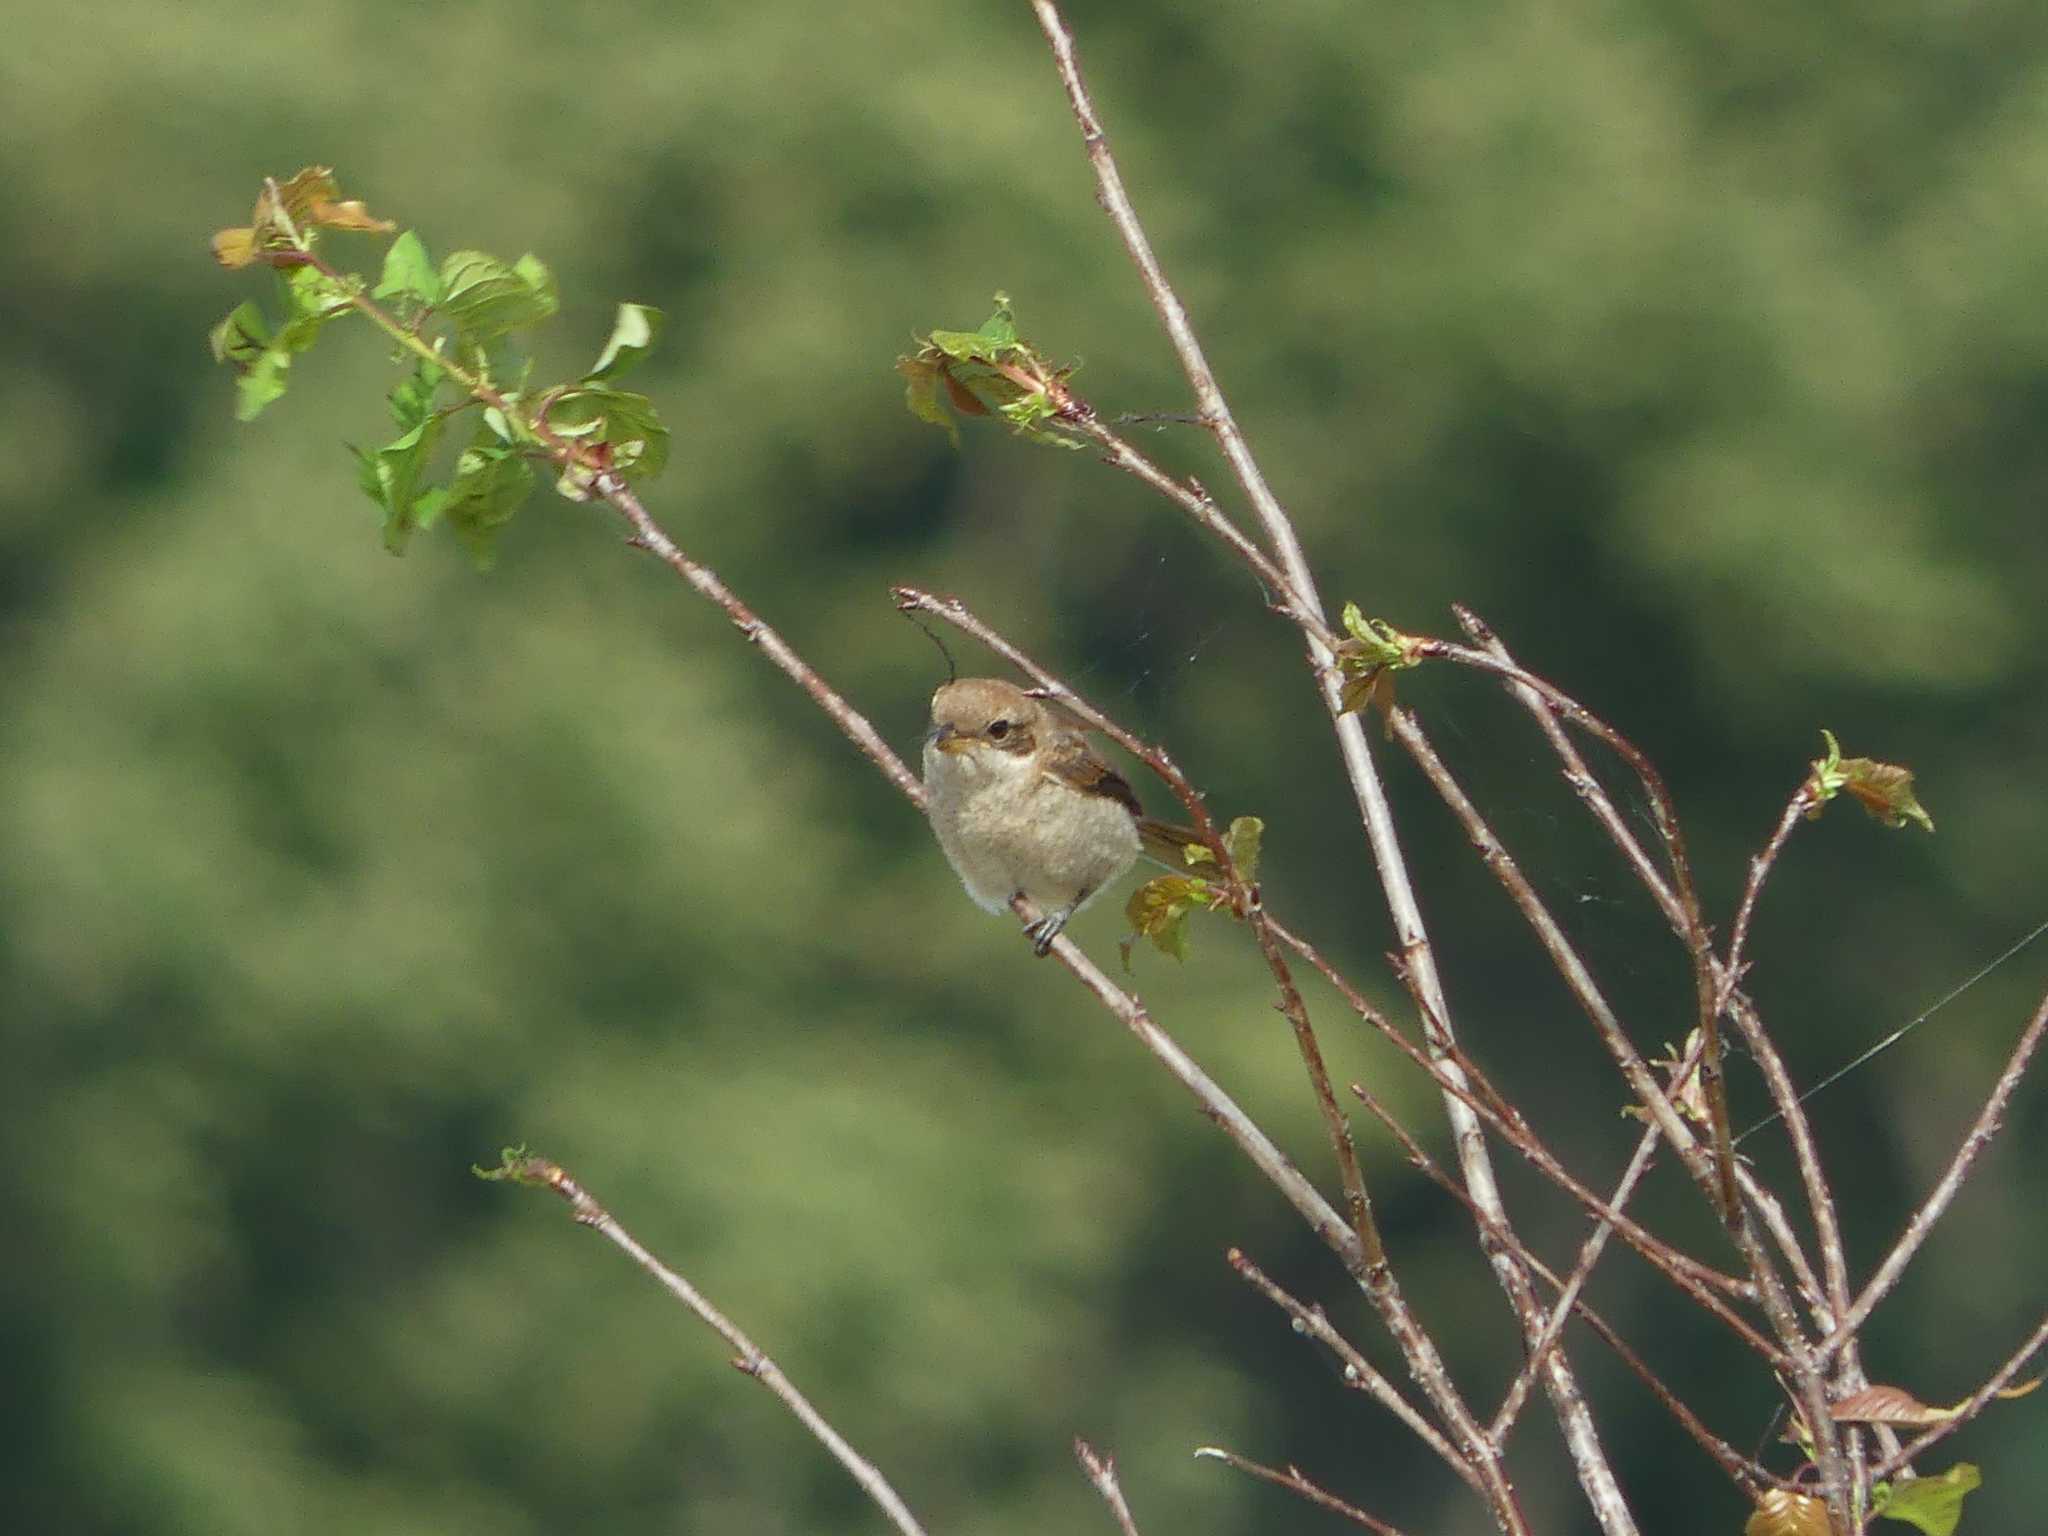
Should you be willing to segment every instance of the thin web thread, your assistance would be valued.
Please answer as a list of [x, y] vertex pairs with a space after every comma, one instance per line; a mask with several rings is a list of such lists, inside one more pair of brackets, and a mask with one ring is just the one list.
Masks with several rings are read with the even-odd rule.
[[[1955, 987], [1920, 1014], [1799, 1095], [1795, 1102], [1802, 1105], [1847, 1075], [1896, 1044], [1908, 1034], [1998, 969], [2048, 932], [2048, 918]], [[1738, 1145], [1756, 1132], [1778, 1121], [1782, 1116], [1775, 1111], [1736, 1136], [1730, 1145]]]

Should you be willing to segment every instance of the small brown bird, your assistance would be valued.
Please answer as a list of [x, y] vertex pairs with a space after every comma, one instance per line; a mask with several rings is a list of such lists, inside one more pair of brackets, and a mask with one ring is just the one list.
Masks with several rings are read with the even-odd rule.
[[1128, 782], [1087, 744], [1079, 729], [1055, 708], [1007, 681], [961, 678], [934, 693], [923, 755], [927, 813], [942, 849], [973, 900], [989, 912], [1002, 913], [1016, 894], [1027, 896], [1045, 915], [1026, 929], [1041, 957], [1076, 912], [1129, 869], [1145, 844], [1182, 843], [1189, 836], [1148, 820]]

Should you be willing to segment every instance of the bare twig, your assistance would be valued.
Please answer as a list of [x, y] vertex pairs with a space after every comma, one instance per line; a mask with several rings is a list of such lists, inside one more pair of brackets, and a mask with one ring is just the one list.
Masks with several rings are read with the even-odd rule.
[[[1711, 1432], [1622, 1339], [1604, 1318], [1580, 1298], [1565, 1299], [1566, 1283], [1533, 1254], [1522, 1248], [1520, 1256], [1525, 1264], [1558, 1292], [1558, 1307], [1568, 1308], [1593, 1328], [1716, 1462], [1744, 1487], [1754, 1487], [1780, 1481]], [[1363, 1087], [1353, 1084], [1353, 1089], [1403, 1146], [1413, 1166], [1469, 1210], [1475, 1209], [1469, 1195], [1452, 1180], [1379, 1102]], [[1487, 1231], [1488, 1238], [1521, 1246], [1517, 1237], [1495, 1230]]]
[[[1831, 1319], [1841, 1317], [1849, 1304], [1847, 1261], [1833, 1200], [1812, 1128], [1781, 1056], [1757, 1014], [1736, 991], [1745, 969], [1743, 948], [1763, 885], [1793, 831], [1817, 802], [1807, 781], [1791, 795], [1761, 853], [1752, 860], [1731, 935], [1727, 958], [1721, 967], [1721, 1009], [1734, 1019], [1759, 1066], [1779, 1115], [1785, 1122], [1815, 1228], [1825, 1283], [1824, 1302]], [[1779, 1243], [1796, 1269], [1803, 1263], [1782, 1235]]]
[[1077, 1438], [1074, 1443], [1074, 1450], [1085, 1475], [1109, 1507], [1123, 1536], [1139, 1536], [1139, 1532], [1121, 1489], [1112, 1458], [1096, 1450], [1084, 1440]]
[[772, 628], [722, 582], [715, 572], [680, 549], [657, 524], [628, 485], [614, 473], [600, 475], [596, 487], [598, 494], [627, 520], [634, 530], [634, 543], [668, 565], [698, 593], [722, 609], [738, 631], [788, 677], [797, 683], [854, 744], [911, 803], [922, 809], [924, 800], [922, 781], [906, 767], [870, 723], [837, 692]]
[[1403, 1536], [1398, 1528], [1329, 1493], [1308, 1479], [1298, 1468], [1291, 1465], [1283, 1470], [1265, 1466], [1221, 1447], [1205, 1446], [1194, 1452], [1198, 1458], [1218, 1460], [1256, 1478], [1286, 1489], [1322, 1508], [1332, 1511], [1381, 1536]]
[[[1552, 1304], [1550, 1315], [1529, 1350], [1527, 1361], [1508, 1391], [1488, 1428], [1489, 1440], [1503, 1447], [1547, 1354], [1557, 1341], [1615, 1228], [1603, 1218], [1598, 1221], [1582, 1246], [1576, 1262]], [[1659, 1138], [1653, 1126], [1645, 1131], [1607, 1204], [1616, 1211], [1622, 1210], [1651, 1164]]]
[[1508, 893], [1620, 1069], [1629, 1086], [1710, 1198], [1715, 1192], [1716, 1173], [1713, 1163], [1629, 1038], [1580, 956], [1512, 857], [1433, 748], [1411, 711], [1397, 708], [1388, 712], [1389, 728], [1460, 823], [1482, 862]]
[[[1214, 376], [1184, 307], [1167, 280], [1123, 184], [1098, 113], [1083, 81], [1071, 31], [1053, 0], [1033, 0], [1033, 8], [1051, 51], [1096, 178], [1099, 201], [1115, 225], [1181, 364], [1200, 411], [1253, 510], [1284, 580], [1273, 584], [1304, 633], [1308, 662], [1334, 729], [1399, 941], [1433, 1016], [1449, 1029], [1450, 1012], [1383, 784], [1372, 759], [1363, 723], [1343, 702], [1343, 690], [1316, 584], [1294, 527], [1266, 480]], [[1561, 1355], [1550, 1356], [1544, 1382], [1586, 1496], [1606, 1536], [1633, 1536], [1636, 1527], [1598, 1437], [1591, 1413]], [[1454, 1126], [1465, 1183], [1492, 1221], [1505, 1225], [1508, 1219], [1482, 1133], [1456, 1096], [1445, 1094], [1445, 1111]], [[1518, 1317], [1528, 1322], [1529, 1283], [1509, 1249], [1496, 1247], [1488, 1257]]]
[[1938, 1184], [1912, 1216], [1902, 1234], [1844, 1315], [1823, 1349], [1830, 1353], [1852, 1338], [1895, 1284], [1934, 1226], [1946, 1212], [1979, 1155], [2001, 1127], [2004, 1113], [2048, 1027], [2048, 997], [2044, 997], [2022, 1034], [1982, 1108]]
[[[1741, 1218], [1732, 1171], [1733, 1155], [1719, 1033], [1721, 990], [1710, 935], [1703, 916], [1675, 806], [1656, 766], [1633, 742], [1554, 685], [1488, 649], [1477, 649], [1442, 640], [1423, 640], [1414, 646], [1414, 655], [1451, 660], [1494, 673], [1539, 696], [1557, 715], [1600, 739], [1629, 763], [1650, 801], [1652, 815], [1670, 861], [1670, 890], [1679, 914], [1677, 930], [1693, 965], [1698, 1027], [1706, 1044], [1701, 1069], [1711, 1131], [1713, 1198], [1724, 1223], [1733, 1228]], [[1669, 1139], [1673, 1128], [1659, 1115], [1659, 1122]], [[1695, 1159], [1687, 1157], [1688, 1170], [1699, 1176]]]
[[[1393, 1414], [1432, 1451], [1472, 1487], [1483, 1492], [1483, 1479], [1469, 1451], [1462, 1452], [1441, 1434], [1364, 1355], [1334, 1328], [1321, 1306], [1306, 1306], [1278, 1285], [1236, 1247], [1225, 1255], [1234, 1271], [1292, 1319], [1298, 1331], [1324, 1345], [1342, 1362], [1345, 1384], [1367, 1394]], [[1463, 1428], [1469, 1448], [1480, 1450], [1477, 1422], [1469, 1420]]]
[[1870, 1470], [1874, 1482], [1891, 1476], [1939, 1442], [1974, 1420], [2000, 1392], [2004, 1391], [2035, 1354], [2048, 1344], [2048, 1314], [2041, 1321], [2023, 1343], [1957, 1410], [1954, 1416], [1930, 1428]]
[[682, 1276], [651, 1253], [561, 1166], [539, 1158], [509, 1159], [499, 1176], [553, 1190], [569, 1204], [576, 1221], [595, 1230], [624, 1252], [714, 1332], [736, 1353], [732, 1365], [765, 1386], [844, 1467], [902, 1536], [924, 1536], [923, 1529], [884, 1476], [846, 1441], [790, 1381], [775, 1362]]
[[[1310, 943], [1274, 922], [1272, 931], [1330, 982], [1354, 1011], [1448, 1092], [1455, 1093], [1476, 1119], [1490, 1126], [1552, 1183], [1576, 1200], [1595, 1218], [1610, 1223], [1627, 1243], [1701, 1305], [1718, 1317], [1774, 1366], [1783, 1367], [1784, 1353], [1730, 1310], [1715, 1291], [1754, 1300], [1753, 1284], [1720, 1272], [1664, 1242], [1613, 1207], [1569, 1173], [1528, 1128], [1522, 1116], [1504, 1101], [1467, 1058], [1440, 1062], [1399, 1034]], [[1360, 1084], [1351, 1089], [1370, 1105], [1374, 1102]]]

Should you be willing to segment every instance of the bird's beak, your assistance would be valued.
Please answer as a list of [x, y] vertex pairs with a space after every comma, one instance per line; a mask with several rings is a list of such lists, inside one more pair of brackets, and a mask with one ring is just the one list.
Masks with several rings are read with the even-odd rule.
[[956, 755], [971, 746], [972, 738], [959, 732], [951, 722], [942, 722], [934, 725], [928, 733], [926, 740], [929, 745], [942, 752]]

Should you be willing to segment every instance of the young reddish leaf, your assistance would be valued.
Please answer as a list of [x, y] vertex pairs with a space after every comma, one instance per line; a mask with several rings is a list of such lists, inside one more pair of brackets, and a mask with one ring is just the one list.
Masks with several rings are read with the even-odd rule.
[[1844, 758], [1834, 734], [1822, 729], [1828, 752], [1823, 758], [1814, 761], [1806, 789], [1814, 802], [1807, 815], [1817, 818], [1826, 802], [1845, 790], [1863, 806], [1869, 814], [1894, 828], [1912, 820], [1931, 833], [1935, 829], [1931, 818], [1916, 798], [1912, 769], [1867, 758]]
[[1874, 1385], [1857, 1392], [1832, 1405], [1830, 1413], [1840, 1423], [1882, 1423], [1923, 1427], [1954, 1417], [1956, 1410], [1934, 1407], [1920, 1402], [1902, 1388], [1886, 1385]]
[[385, 233], [397, 228], [393, 222], [372, 216], [361, 201], [342, 199], [330, 167], [306, 167], [284, 182], [266, 185], [257, 198], [250, 225], [216, 232], [211, 241], [214, 257], [223, 267], [240, 268], [259, 260], [266, 251], [303, 248], [310, 245], [315, 228]]

